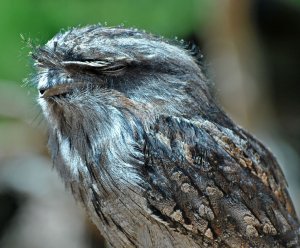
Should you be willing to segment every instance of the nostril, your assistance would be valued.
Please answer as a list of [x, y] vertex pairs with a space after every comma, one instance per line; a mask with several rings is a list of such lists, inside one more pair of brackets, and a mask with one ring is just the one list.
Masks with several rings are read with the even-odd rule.
[[40, 89], [39, 91], [40, 95], [43, 95], [44, 94], [46, 90], [44, 89]]

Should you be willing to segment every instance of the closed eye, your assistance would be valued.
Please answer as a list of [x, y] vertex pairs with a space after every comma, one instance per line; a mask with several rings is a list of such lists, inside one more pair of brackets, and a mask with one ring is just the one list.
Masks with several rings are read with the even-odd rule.
[[105, 67], [106, 68], [102, 68], [102, 71], [109, 72], [120, 72], [124, 70], [125, 68], [126, 70], [127, 65], [123, 64], [113, 64], [113, 65]]
[[121, 62], [100, 61], [63, 61], [61, 64], [68, 70], [77, 70], [79, 69], [86, 70], [94, 72], [100, 72], [104, 74], [118, 74], [122, 72], [126, 69], [127, 65], [123, 61]]

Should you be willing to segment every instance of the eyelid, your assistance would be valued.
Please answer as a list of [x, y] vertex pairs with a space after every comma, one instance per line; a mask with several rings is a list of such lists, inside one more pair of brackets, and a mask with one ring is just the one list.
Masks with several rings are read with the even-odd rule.
[[60, 63], [65, 67], [68, 68], [75, 67], [84, 69], [91, 69], [93, 70], [98, 71], [104, 74], [117, 74], [123, 71], [128, 65], [125, 61], [64, 61]]
[[98, 68], [102, 68], [110, 64], [111, 64], [111, 62], [103, 61], [64, 61], [63, 60], [62, 65], [67, 66], [73, 66], [87, 67]]

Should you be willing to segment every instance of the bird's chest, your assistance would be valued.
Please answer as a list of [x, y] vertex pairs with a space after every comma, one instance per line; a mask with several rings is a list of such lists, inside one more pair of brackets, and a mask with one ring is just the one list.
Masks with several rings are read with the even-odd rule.
[[87, 211], [91, 220], [98, 228], [109, 244], [114, 247], [131, 247], [138, 243], [139, 237], [147, 227], [151, 225], [146, 208], [146, 201], [142, 193], [139, 189], [113, 182], [106, 183], [92, 179], [88, 182], [79, 181], [73, 181], [70, 185], [75, 198], [82, 202], [84, 207]]

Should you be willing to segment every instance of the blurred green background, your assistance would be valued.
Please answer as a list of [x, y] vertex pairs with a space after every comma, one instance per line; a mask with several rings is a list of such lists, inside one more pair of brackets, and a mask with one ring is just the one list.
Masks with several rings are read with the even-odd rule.
[[178, 36], [184, 37], [200, 27], [207, 19], [213, 1], [206, 0], [202, 1], [196, 0], [177, 1], [171, 0], [155, 0], [151, 1], [141, 0], [122, 0], [118, 1], [104, 0], [99, 1], [91, 0], [84, 1], [80, 0], [57, 0], [49, 1], [28, 0], [26, 1], [17, 0], [3, 1], [0, 4], [1, 21], [0, 26], [2, 34], [1, 39], [2, 55], [0, 59], [1, 68], [0, 71], [0, 76], [5, 79], [12, 79], [18, 81], [22, 80], [30, 70], [27, 59], [24, 55], [28, 51], [25, 44], [21, 42], [20, 33], [26, 38], [43, 43], [60, 30], [75, 26], [99, 23], [111, 26], [123, 24], [129, 27], [135, 27], [140, 28], [169, 37]]
[[290, 191], [299, 214], [300, 207], [299, 174], [300, 134], [300, 69], [300, 0], [246, 0], [242, 1], [228, 0], [187, 0], [183, 1], [169, 0], [59, 0], [13, 0], [0, 2], [0, 46], [1, 50], [0, 63], [0, 246], [9, 248], [18, 247], [30, 248], [37, 247], [103, 247], [103, 240], [73, 200], [52, 168], [46, 147], [47, 139], [46, 125], [36, 103], [37, 91], [31, 86], [24, 86], [24, 79], [29, 78], [33, 71], [29, 55], [30, 49], [28, 45], [29, 40], [36, 44], [43, 44], [59, 31], [74, 26], [98, 23], [110, 26], [121, 25], [139, 28], [173, 39], [177, 37], [197, 44], [205, 55], [214, 87], [216, 98], [234, 120], [260, 138], [275, 154], [283, 168], [290, 186]]

